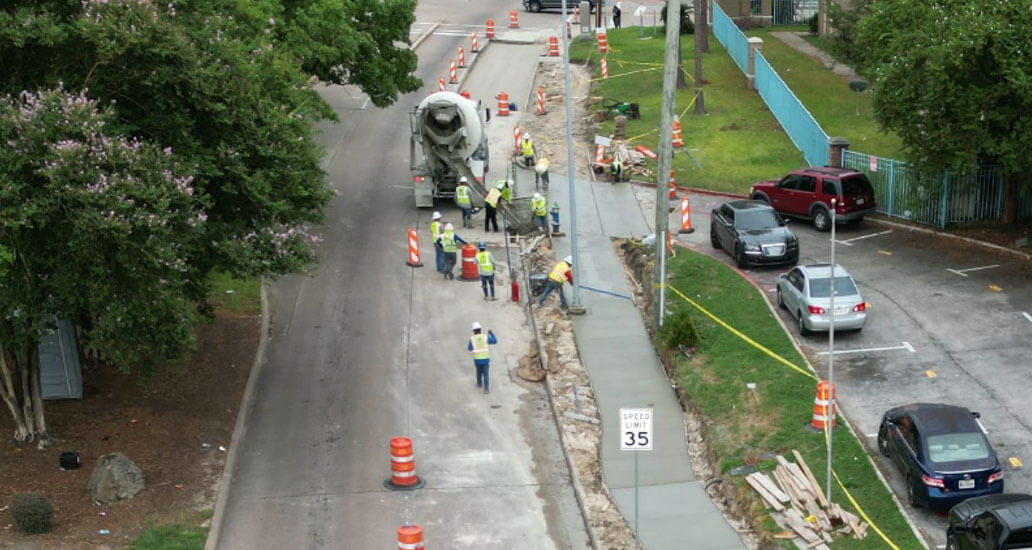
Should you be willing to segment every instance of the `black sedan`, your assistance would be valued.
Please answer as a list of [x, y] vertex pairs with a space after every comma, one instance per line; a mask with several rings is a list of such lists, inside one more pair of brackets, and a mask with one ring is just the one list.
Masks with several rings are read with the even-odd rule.
[[1032, 495], [1022, 494], [998, 494], [969, 499], [951, 509], [948, 520], [947, 537], [947, 550], [997, 550], [1027, 548], [1032, 548]]
[[710, 241], [713, 247], [727, 251], [735, 260], [738, 267], [745, 268], [754, 264], [794, 264], [798, 261], [799, 253], [798, 239], [786, 226], [786, 222], [768, 205], [760, 201], [748, 200], [735, 200], [724, 203], [711, 211]]
[[940, 404], [917, 403], [891, 409], [884, 414], [878, 433], [878, 447], [883, 455], [892, 458], [905, 478], [908, 503], [913, 506], [947, 509], [969, 498], [1002, 492], [1004, 486], [1002, 469], [996, 453], [987, 440], [977, 419], [979, 415], [962, 407]]

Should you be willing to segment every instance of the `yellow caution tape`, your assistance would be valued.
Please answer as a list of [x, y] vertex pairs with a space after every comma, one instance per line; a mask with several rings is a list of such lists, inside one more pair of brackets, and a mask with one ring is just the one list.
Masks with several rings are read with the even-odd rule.
[[832, 474], [841, 489], [855, 509], [860, 515], [871, 527], [886, 543], [891, 548], [894, 550], [900, 550], [898, 546], [882, 531], [878, 527], [859, 505], [841, 481], [834, 469], [832, 469]]

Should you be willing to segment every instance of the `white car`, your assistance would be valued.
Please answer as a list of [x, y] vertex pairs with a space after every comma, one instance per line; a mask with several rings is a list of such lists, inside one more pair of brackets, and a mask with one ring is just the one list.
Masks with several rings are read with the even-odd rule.
[[[798, 266], [789, 271], [780, 275], [777, 284], [777, 306], [788, 310], [791, 315], [797, 319], [800, 334], [805, 335], [813, 331], [828, 331], [831, 323], [831, 278], [832, 270], [830, 264], [813, 264]], [[834, 320], [835, 330], [862, 330], [866, 320], [866, 303], [851, 275], [841, 265], [835, 265], [834, 274], [835, 303]]]

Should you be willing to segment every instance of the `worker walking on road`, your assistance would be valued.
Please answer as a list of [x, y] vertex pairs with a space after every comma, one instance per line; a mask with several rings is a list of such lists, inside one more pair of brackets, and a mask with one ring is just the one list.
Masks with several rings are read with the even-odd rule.
[[535, 167], [535, 150], [533, 142], [529, 133], [524, 133], [522, 139], [520, 149], [523, 159], [525, 167], [530, 168]]
[[499, 181], [496, 187], [490, 190], [485, 197], [485, 221], [484, 228], [485, 232], [489, 232], [492, 225], [494, 231], [498, 233], [498, 226], [496, 214], [498, 203], [502, 196], [502, 191], [505, 186], [505, 181]]
[[496, 300], [495, 293], [495, 262], [492, 254], [486, 248], [486, 242], [479, 242], [476, 257], [483, 294], [484, 300]]
[[439, 242], [439, 238], [443, 232], [443, 230], [440, 212], [435, 211], [432, 215], [432, 221], [430, 225], [430, 230], [432, 241], [434, 244], [436, 268], [438, 273], [444, 273], [444, 257], [443, 250]]
[[444, 227], [444, 231], [438, 239], [443, 251], [444, 257], [444, 267], [442, 272], [446, 279], [454, 279], [453, 269], [457, 261], [457, 253], [458, 247], [457, 243], [468, 244], [461, 237], [454, 233], [452, 223], [447, 223]]
[[547, 233], [547, 203], [545, 198], [539, 193], [534, 193], [532, 198], [531, 205], [535, 221], [540, 228], [542, 232]]
[[462, 223], [464, 228], [472, 228], [472, 223], [471, 219], [472, 213], [472, 209], [471, 190], [468, 184], [468, 180], [465, 176], [461, 176], [458, 182], [455, 193], [455, 202], [462, 212]]
[[473, 333], [468, 342], [468, 350], [472, 352], [473, 357], [476, 370], [476, 383], [477, 387], [483, 387], [483, 394], [489, 394], [489, 369], [490, 357], [488, 345], [497, 344], [497, 339], [491, 330], [488, 330], [487, 335], [483, 334], [481, 325], [477, 322], [472, 322], [472, 329]]
[[550, 273], [546, 282], [546, 287], [538, 301], [538, 306], [543, 306], [544, 302], [552, 291], [557, 290], [560, 300], [561, 310], [566, 311], [568, 307], [563, 288], [564, 282], [570, 282], [572, 285], [572, 272], [573, 260], [572, 256], [566, 256], [563, 261], [558, 262]]

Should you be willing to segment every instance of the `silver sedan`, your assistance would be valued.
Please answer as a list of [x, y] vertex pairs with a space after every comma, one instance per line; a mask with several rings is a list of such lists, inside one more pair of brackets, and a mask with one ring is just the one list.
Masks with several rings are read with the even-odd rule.
[[788, 310], [791, 315], [797, 319], [800, 334], [805, 335], [813, 331], [828, 331], [831, 323], [831, 290], [834, 286], [834, 322], [835, 330], [862, 330], [866, 320], [866, 303], [850, 274], [840, 264], [834, 267], [834, 284], [832, 286], [832, 270], [829, 264], [800, 265], [780, 275], [777, 284], [777, 306]]

